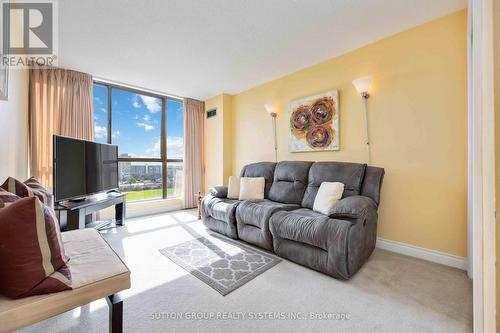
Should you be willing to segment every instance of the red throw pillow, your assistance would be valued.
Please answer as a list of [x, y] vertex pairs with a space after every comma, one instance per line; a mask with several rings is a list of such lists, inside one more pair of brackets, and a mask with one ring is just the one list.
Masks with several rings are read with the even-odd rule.
[[6, 191], [0, 187], [0, 208], [2, 208], [6, 205], [16, 201], [16, 200], [20, 199], [20, 197], [14, 194], [7, 191]]
[[54, 207], [54, 197], [47, 189], [43, 187], [37, 179], [37, 178], [32, 176], [27, 180], [23, 183], [30, 188], [36, 196], [46, 205], [53, 209]]
[[27, 296], [61, 291], [71, 289], [71, 274], [66, 263], [68, 259], [65, 255], [56, 218], [53, 211], [45, 205], [36, 197], [28, 197], [19, 199], [11, 204], [0, 209], [0, 293], [11, 298], [18, 298]]
[[28, 197], [32, 197], [36, 196], [44, 203], [53, 209], [53, 200], [52, 202], [48, 199], [46, 195], [37, 191], [32, 190], [29, 186], [22, 182], [10, 176], [0, 187], [7, 191], [12, 193], [22, 198]]

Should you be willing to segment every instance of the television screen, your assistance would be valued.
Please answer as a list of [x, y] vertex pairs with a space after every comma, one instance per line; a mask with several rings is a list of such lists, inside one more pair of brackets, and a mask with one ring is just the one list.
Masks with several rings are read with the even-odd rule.
[[56, 201], [60, 201], [78, 198], [118, 188], [118, 148], [114, 145], [103, 144], [59, 136], [54, 136], [53, 150], [54, 156], [54, 193]]

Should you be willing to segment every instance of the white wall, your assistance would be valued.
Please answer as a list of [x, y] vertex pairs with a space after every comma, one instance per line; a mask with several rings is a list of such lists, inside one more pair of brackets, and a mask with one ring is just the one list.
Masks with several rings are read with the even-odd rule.
[[9, 96], [8, 101], [0, 101], [0, 185], [8, 176], [12, 176], [24, 181], [27, 177], [28, 173], [27, 151], [28, 137], [28, 71], [16, 69], [9, 72]]

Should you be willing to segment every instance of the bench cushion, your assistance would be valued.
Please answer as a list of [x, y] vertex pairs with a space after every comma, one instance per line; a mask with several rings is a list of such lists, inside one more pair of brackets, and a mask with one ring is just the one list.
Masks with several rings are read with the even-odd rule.
[[94, 229], [85, 229], [72, 231], [62, 233], [63, 242], [68, 256], [70, 257], [69, 266], [72, 274], [73, 284], [73, 288], [80, 288], [86, 285], [99, 281], [124, 273], [129, 274], [129, 270], [119, 257], [98, 232]]
[[96, 230], [92, 229], [85, 229], [65, 232], [61, 234], [66, 253], [70, 259], [68, 264], [71, 271], [74, 289], [56, 293], [33, 296], [15, 300], [0, 296], [0, 332], [9, 332], [51, 317], [126, 289], [130, 288], [130, 272], [127, 267]]

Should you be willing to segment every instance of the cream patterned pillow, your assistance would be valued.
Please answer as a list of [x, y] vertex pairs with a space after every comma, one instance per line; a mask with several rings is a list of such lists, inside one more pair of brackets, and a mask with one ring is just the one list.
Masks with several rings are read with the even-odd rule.
[[264, 199], [265, 177], [240, 177], [240, 185], [239, 200], [262, 199]]
[[316, 195], [313, 207], [313, 210], [319, 213], [326, 215], [330, 215], [333, 207], [342, 197], [344, 189], [344, 184], [339, 182], [322, 182], [318, 191]]
[[237, 199], [239, 198], [240, 186], [240, 177], [236, 176], [231, 176], [229, 177], [228, 186], [228, 191], [227, 198], [232, 199]]

